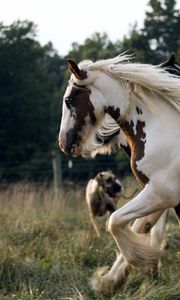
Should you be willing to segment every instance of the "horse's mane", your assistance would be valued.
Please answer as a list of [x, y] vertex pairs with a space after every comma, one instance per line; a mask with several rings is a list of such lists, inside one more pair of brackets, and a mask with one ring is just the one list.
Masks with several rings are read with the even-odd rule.
[[[176, 110], [180, 112], [180, 79], [178, 75], [177, 76], [169, 73], [165, 69], [160, 66], [155, 66], [148, 64], [130, 63], [133, 57], [130, 55], [123, 54], [111, 59], [101, 60], [94, 62], [90, 60], [84, 60], [78, 66], [88, 71], [98, 70], [104, 72], [116, 80], [123, 81], [126, 87], [129, 89], [131, 98], [141, 102], [145, 102], [150, 109], [155, 109], [153, 102], [155, 96], [159, 97], [159, 96], [169, 102]], [[98, 153], [110, 153], [118, 150], [125, 141], [121, 131], [106, 143], [102, 142], [113, 136], [119, 127], [115, 121], [107, 115], [96, 128], [95, 135], [89, 136], [89, 139], [85, 147], [88, 155], [94, 156]]]
[[123, 144], [123, 146], [127, 146], [127, 142], [124, 136], [123, 132], [121, 132], [119, 126], [110, 115], [106, 114], [103, 120], [98, 124], [96, 128], [95, 133], [90, 134], [86, 142], [83, 152], [83, 156], [89, 156], [94, 157], [98, 154], [110, 154], [116, 152]]
[[89, 61], [82, 61], [79, 65], [83, 68], [87, 68], [87, 70], [98, 70], [104, 72], [113, 78], [117, 80], [122, 80], [129, 89], [131, 98], [135, 98], [137, 100], [146, 102], [149, 107], [153, 109], [153, 103], [151, 99], [154, 97], [148, 97], [151, 95], [161, 97], [166, 100], [180, 112], [180, 84], [179, 77], [175, 75], [169, 73], [164, 69], [158, 66], [155, 66], [150, 64], [130, 63], [132, 59], [132, 55], [122, 54], [112, 59], [100, 60], [95, 62]]

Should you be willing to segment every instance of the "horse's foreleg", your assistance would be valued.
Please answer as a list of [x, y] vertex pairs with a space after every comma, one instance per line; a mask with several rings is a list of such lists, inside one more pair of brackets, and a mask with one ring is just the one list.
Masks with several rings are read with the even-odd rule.
[[[115, 289], [123, 283], [127, 277], [131, 268], [131, 265], [123, 258], [122, 254], [119, 254], [119, 255], [111, 268], [108, 272], [106, 272], [106, 268], [101, 268], [95, 272], [94, 276], [91, 280], [91, 284], [93, 288], [96, 292], [107, 294], [109, 294], [113, 293]], [[131, 229], [138, 233], [147, 233], [151, 230], [152, 226], [153, 228], [157, 227], [157, 221], [161, 216], [163, 214], [164, 210], [162, 210], [142, 218], [138, 219], [134, 222]], [[159, 238], [159, 242], [161, 242], [160, 240]]]
[[155, 192], [155, 191], [151, 185], [147, 185], [140, 194], [124, 206], [112, 214], [109, 220], [108, 230], [111, 234], [115, 240], [123, 256], [128, 263], [133, 265], [140, 269], [144, 273], [156, 273], [158, 263], [161, 253], [160, 249], [155, 245], [151, 245], [150, 239], [139, 234], [134, 232], [128, 225], [129, 222], [134, 219], [143, 217], [145, 216], [164, 209], [164, 210], [172, 205], [166, 197], [164, 200], [160, 193]]
[[[162, 243], [164, 239], [167, 222], [169, 211], [169, 209], [164, 210], [166, 211], [162, 210], [142, 218], [136, 220], [133, 225], [132, 228], [136, 233], [144, 233], [146, 234], [150, 232], [150, 244], [157, 247], [157, 249], [159, 249], [165, 245], [163, 244], [162, 246]], [[118, 269], [115, 275], [115, 281], [122, 281], [122, 276], [124, 281], [124, 277], [129, 273], [130, 269], [130, 265], [124, 259], [124, 264]], [[160, 266], [160, 262], [159, 260], [159, 264]]]
[[164, 246], [162, 243], [164, 239], [166, 229], [167, 221], [169, 212], [168, 208], [161, 216], [155, 225], [152, 229], [150, 233], [151, 239], [151, 244], [152, 246], [157, 245], [159, 247]]
[[[122, 279], [124, 279], [127, 277], [128, 273], [128, 264], [129, 263], [125, 262], [123, 257], [122, 254], [119, 254], [116, 260], [110, 270], [107, 273], [107, 267], [104, 267], [100, 268], [94, 273], [92, 278], [91, 279], [91, 285], [93, 290], [98, 293], [101, 293], [109, 295], [113, 294], [114, 291], [117, 285], [118, 284], [122, 283]], [[121, 267], [121, 277], [119, 273], [119, 277], [117, 281], [116, 279], [116, 274], [120, 267]], [[123, 271], [124, 269], [124, 273]]]

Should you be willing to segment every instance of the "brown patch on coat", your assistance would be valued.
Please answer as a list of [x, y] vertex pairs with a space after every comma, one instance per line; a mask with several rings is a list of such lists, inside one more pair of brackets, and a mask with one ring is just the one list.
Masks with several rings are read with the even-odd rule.
[[[76, 86], [74, 87], [73, 87], [70, 94], [67, 98], [71, 98], [71, 102], [70, 106], [75, 109], [76, 113], [76, 118], [78, 121], [86, 119], [84, 118], [89, 115], [91, 124], [94, 124], [96, 121], [96, 117], [94, 112], [95, 110], [93, 105], [90, 99], [91, 90], [87, 88], [84, 86], [78, 86], [77, 84], [73, 84]], [[73, 110], [70, 112], [73, 113]]]
[[[142, 172], [137, 169], [137, 161], [141, 160], [144, 156], [144, 150], [146, 141], [145, 140], [146, 135], [143, 129], [144, 129], [145, 125], [145, 122], [143, 121], [138, 120], [136, 126], [136, 135], [134, 132], [134, 123], [132, 120], [130, 123], [125, 120], [121, 119], [120, 109], [113, 106], [109, 106], [105, 108], [105, 112], [109, 113], [116, 122], [117, 122], [124, 133], [127, 139], [128, 143], [130, 147], [130, 151], [125, 149], [126, 152], [127, 150], [128, 155], [131, 155], [131, 167], [134, 174], [138, 180], [143, 185], [147, 184], [149, 181], [148, 177]], [[142, 110], [140, 110], [137, 106], [136, 109], [138, 114], [142, 114]]]
[[[121, 125], [120, 122], [121, 115], [120, 114], [120, 108], [116, 108], [113, 106], [107, 106], [109, 107], [105, 107], [105, 112], [112, 116], [113, 119], [120, 125]], [[126, 145], [121, 145], [121, 148], [124, 149], [124, 150], [130, 159], [131, 155], [131, 150], [129, 145], [125, 146]], [[118, 131], [116, 134], [119, 133]]]
[[74, 84], [69, 95], [66, 97], [64, 101], [65, 101], [66, 105], [70, 112], [71, 118], [73, 118], [75, 121], [73, 128], [70, 128], [68, 132], [67, 133], [67, 139], [66, 137], [67, 143], [67, 152], [71, 152], [71, 151], [73, 145], [78, 145], [80, 144], [82, 139], [81, 134], [83, 130], [84, 126], [86, 122], [86, 117], [90, 116], [89, 117], [89, 123], [92, 125], [96, 123], [95, 109], [90, 99], [91, 90], [87, 88], [84, 86], [79, 86], [76, 84]]
[[113, 107], [115, 106], [107, 106], [109, 107], [105, 107], [105, 112], [112, 116], [115, 121], [116, 119], [117, 124], [118, 122], [119, 119], [120, 121], [120, 115], [121, 117], [120, 113], [120, 109], [118, 108]]
[[142, 114], [142, 110], [137, 106], [136, 105], [136, 110], [139, 116], [140, 115]]
[[138, 120], [136, 124], [136, 135], [134, 132], [134, 123], [132, 120], [129, 124], [129, 122], [125, 121], [120, 125], [122, 129], [125, 134], [131, 149], [131, 167], [134, 174], [140, 182], [140, 183], [144, 185], [148, 183], [150, 181], [149, 180], [145, 174], [137, 169], [137, 162], [141, 160], [144, 156], [144, 150], [146, 141], [145, 140], [146, 135], [143, 129], [144, 129], [145, 125], [145, 122], [143, 121]]

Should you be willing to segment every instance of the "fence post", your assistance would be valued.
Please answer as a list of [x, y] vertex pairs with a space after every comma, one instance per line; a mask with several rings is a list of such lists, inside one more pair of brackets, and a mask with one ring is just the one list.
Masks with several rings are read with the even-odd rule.
[[53, 176], [54, 190], [56, 194], [57, 194], [59, 190], [62, 186], [62, 173], [61, 162], [61, 158], [60, 153], [57, 153], [59, 152], [53, 150], [52, 153], [52, 162], [53, 172]]

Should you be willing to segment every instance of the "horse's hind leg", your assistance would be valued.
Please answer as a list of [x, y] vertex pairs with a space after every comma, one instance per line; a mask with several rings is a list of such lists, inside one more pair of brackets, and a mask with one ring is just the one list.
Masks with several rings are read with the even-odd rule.
[[[95, 291], [98, 292], [102, 292], [105, 294], [109, 294], [113, 293], [115, 289], [123, 283], [127, 277], [131, 269], [131, 266], [123, 257], [120, 253], [110, 270], [104, 275], [102, 274], [107, 270], [102, 268], [95, 272], [95, 273], [91, 281], [92, 286]], [[133, 230], [138, 233], [145, 234], [147, 234], [153, 227], [153, 231], [152, 238], [157, 240], [157, 242], [159, 242], [159, 247], [161, 243], [164, 235], [162, 231], [163, 227], [162, 222], [162, 218], [165, 222], [166, 216], [165, 218], [163, 217], [167, 215], [167, 209], [166, 211], [162, 210], [142, 218], [136, 220], [132, 226], [132, 230]], [[157, 220], [161, 220], [161, 223]], [[160, 237], [157, 239], [157, 235]], [[160, 223], [161, 225], [161, 230], [160, 227]], [[165, 225], [164, 228], [165, 230]]]

